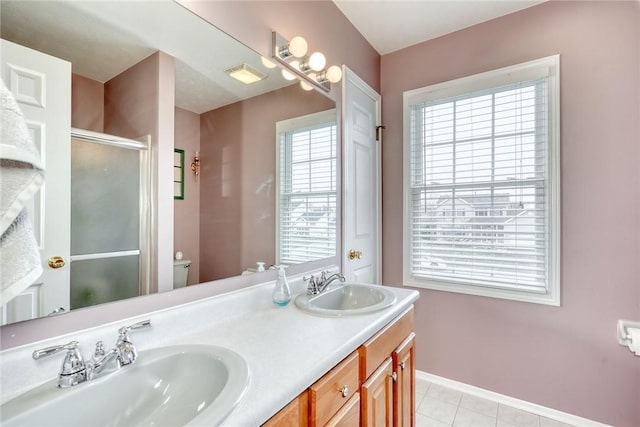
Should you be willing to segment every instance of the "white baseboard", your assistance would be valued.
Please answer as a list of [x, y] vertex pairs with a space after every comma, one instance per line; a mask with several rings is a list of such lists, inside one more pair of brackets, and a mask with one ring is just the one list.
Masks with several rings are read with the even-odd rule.
[[585, 427], [612, 427], [605, 424], [553, 409], [529, 402], [484, 389], [442, 377], [422, 371], [416, 370], [416, 379], [424, 380], [430, 383], [436, 384], [456, 390], [474, 396], [490, 400], [519, 409], [564, 423], [576, 426]]

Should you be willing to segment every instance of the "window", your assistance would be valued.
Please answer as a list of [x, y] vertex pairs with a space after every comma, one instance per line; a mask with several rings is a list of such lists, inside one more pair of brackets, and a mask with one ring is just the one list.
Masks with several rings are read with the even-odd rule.
[[336, 181], [336, 116], [335, 109], [279, 122], [276, 125], [279, 145], [278, 154], [278, 191], [277, 204], [279, 211], [277, 217], [277, 263], [288, 265], [335, 256], [336, 252], [336, 208], [337, 204]]
[[[555, 305], [559, 305], [559, 112], [559, 56], [554, 56], [404, 93], [405, 215], [404, 281], [406, 285]], [[469, 213], [455, 216], [458, 211]]]

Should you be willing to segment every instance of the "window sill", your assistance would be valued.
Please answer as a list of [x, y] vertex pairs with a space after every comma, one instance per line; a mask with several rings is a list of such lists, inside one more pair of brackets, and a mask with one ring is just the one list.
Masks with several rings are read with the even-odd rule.
[[451, 282], [432, 281], [411, 278], [403, 280], [403, 286], [457, 293], [523, 302], [554, 306], [560, 306], [560, 297], [559, 292], [554, 292], [551, 290], [546, 293], [540, 293], [529, 291], [522, 291], [497, 288], [482, 287]]

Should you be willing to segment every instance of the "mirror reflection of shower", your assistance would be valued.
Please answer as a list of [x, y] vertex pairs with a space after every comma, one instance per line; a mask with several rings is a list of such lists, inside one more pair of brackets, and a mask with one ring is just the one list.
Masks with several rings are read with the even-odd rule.
[[70, 286], [71, 310], [148, 293], [147, 263], [149, 196], [149, 161], [147, 137], [143, 138], [144, 142], [126, 139], [100, 133], [73, 129], [71, 143], [71, 273]]

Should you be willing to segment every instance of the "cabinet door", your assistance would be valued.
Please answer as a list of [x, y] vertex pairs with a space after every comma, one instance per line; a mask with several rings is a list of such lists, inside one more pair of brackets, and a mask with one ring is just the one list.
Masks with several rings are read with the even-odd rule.
[[393, 425], [393, 397], [392, 360], [389, 356], [362, 386], [362, 425], [370, 427], [389, 426]]
[[355, 393], [349, 400], [326, 425], [326, 427], [360, 427], [360, 397], [359, 393]]
[[395, 415], [393, 425], [395, 427], [405, 427], [414, 426], [415, 422], [414, 417], [415, 401], [414, 397], [415, 391], [414, 347], [415, 339], [415, 334], [411, 333], [407, 338], [392, 354], [393, 362], [393, 370], [396, 374], [396, 380], [393, 385], [394, 391], [394, 411]]

